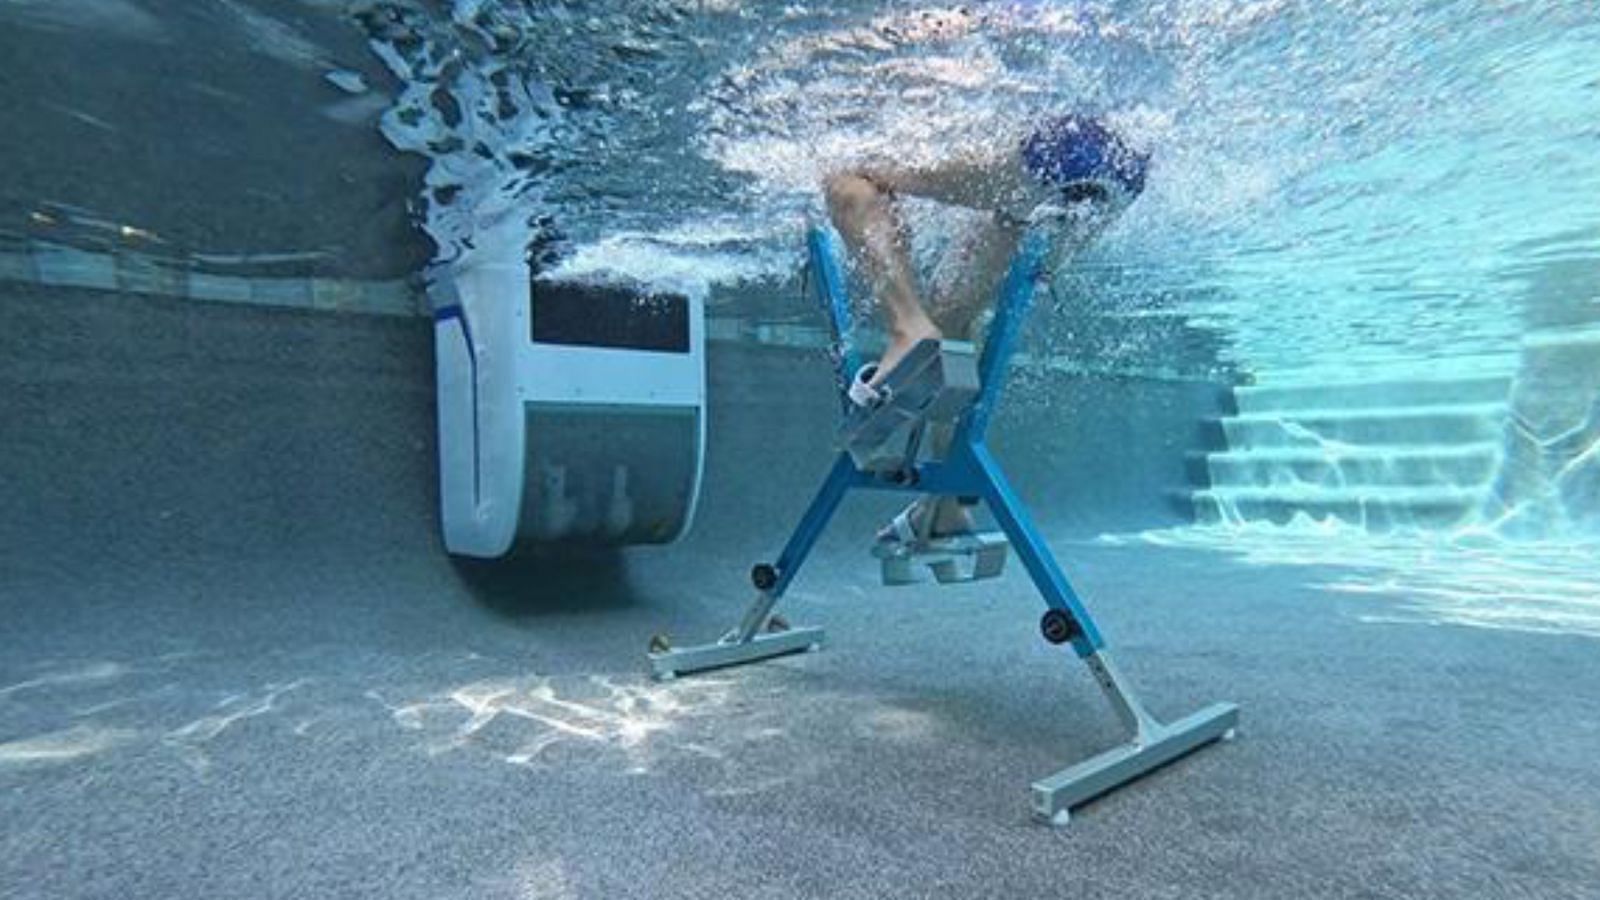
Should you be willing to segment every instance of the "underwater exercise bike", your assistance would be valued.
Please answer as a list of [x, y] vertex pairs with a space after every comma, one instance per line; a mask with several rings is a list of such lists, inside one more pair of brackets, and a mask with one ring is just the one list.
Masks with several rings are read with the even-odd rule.
[[822, 647], [822, 628], [791, 627], [773, 612], [841, 501], [851, 488], [906, 492], [985, 503], [1003, 531], [908, 543], [880, 556], [885, 584], [914, 582], [915, 568], [925, 564], [939, 582], [976, 580], [1000, 575], [1008, 546], [1015, 551], [1047, 605], [1039, 627], [1051, 644], [1070, 646], [1087, 667], [1128, 734], [1127, 742], [1032, 784], [1032, 809], [1037, 818], [1059, 826], [1068, 823], [1071, 809], [1216, 740], [1231, 736], [1239, 715], [1235, 704], [1217, 703], [1169, 724], [1151, 716], [1110, 656], [1102, 633], [1061, 569], [984, 440], [1036, 289], [1048, 276], [1051, 234], [1036, 224], [1025, 231], [1006, 274], [981, 353], [971, 342], [923, 340], [885, 377], [875, 402], [863, 405], [848, 397], [857, 369], [852, 322], [836, 235], [827, 227], [812, 227], [807, 235], [810, 280], [832, 326], [844, 413], [837, 437], [838, 458], [775, 562], [755, 565], [750, 575], [757, 594], [736, 626], [714, 643], [677, 648], [659, 634], [652, 642], [648, 659], [653, 676], [663, 679]]

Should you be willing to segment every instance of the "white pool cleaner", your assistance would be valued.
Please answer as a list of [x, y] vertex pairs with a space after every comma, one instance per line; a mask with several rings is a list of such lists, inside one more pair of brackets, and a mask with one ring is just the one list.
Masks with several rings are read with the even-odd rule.
[[692, 522], [702, 478], [706, 423], [704, 303], [695, 297], [654, 292], [634, 284], [578, 284], [534, 279], [527, 264], [494, 264], [438, 273], [433, 280], [442, 526], [446, 547], [452, 554], [493, 559], [529, 543], [605, 546], [669, 543], [685, 535]]

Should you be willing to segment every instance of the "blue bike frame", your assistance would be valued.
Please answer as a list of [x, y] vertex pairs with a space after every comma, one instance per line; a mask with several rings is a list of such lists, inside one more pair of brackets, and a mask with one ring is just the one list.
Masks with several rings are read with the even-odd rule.
[[[1129, 742], [1033, 784], [1033, 808], [1041, 819], [1065, 825], [1072, 808], [1210, 742], [1232, 734], [1239, 712], [1233, 704], [1216, 704], [1169, 725], [1157, 721], [1146, 711], [1107, 653], [1105, 639], [986, 444], [986, 432], [1038, 287], [1047, 275], [1043, 270], [1050, 250], [1050, 235], [1036, 227], [1024, 233], [1006, 274], [978, 364], [979, 392], [957, 423], [950, 443], [939, 459], [907, 463], [907, 468], [892, 473], [860, 470], [848, 452], [842, 452], [773, 565], [757, 565], [752, 576], [758, 593], [739, 624], [714, 644], [678, 649], [661, 647], [649, 657], [656, 677], [669, 678], [683, 673], [743, 663], [822, 646], [822, 629], [772, 629], [774, 606], [788, 588], [845, 495], [853, 488], [982, 498], [998, 522], [1047, 605], [1047, 634], [1053, 642], [1067, 642], [1085, 663], [1130, 735]], [[828, 228], [812, 227], [807, 236], [811, 284], [830, 321], [841, 393], [850, 383], [858, 367], [852, 313], [835, 235]]]

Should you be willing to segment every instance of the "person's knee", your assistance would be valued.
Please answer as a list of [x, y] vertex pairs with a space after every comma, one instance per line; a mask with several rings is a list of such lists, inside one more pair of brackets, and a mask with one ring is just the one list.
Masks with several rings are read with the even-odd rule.
[[858, 215], [864, 213], [878, 202], [881, 194], [877, 186], [865, 177], [854, 173], [837, 173], [827, 177], [824, 182], [824, 192], [829, 207], [835, 214]]

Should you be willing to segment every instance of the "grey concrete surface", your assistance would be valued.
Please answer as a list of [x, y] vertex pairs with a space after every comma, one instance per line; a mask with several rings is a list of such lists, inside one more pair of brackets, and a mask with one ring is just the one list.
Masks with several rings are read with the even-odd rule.
[[[0, 611], [0, 893], [7, 897], [1200, 897], [1600, 897], [1600, 707], [1594, 696], [1600, 649], [1591, 638], [1364, 622], [1392, 600], [1317, 591], [1324, 572], [1253, 567], [1199, 552], [1094, 544], [1094, 532], [1173, 522], [1160, 494], [1193, 437], [1181, 398], [1204, 387], [1082, 383], [1026, 392], [999, 423], [997, 450], [1049, 524], [1056, 549], [1155, 712], [1169, 717], [1221, 698], [1242, 704], [1243, 733], [1083, 809], [1065, 832], [1029, 823], [1026, 785], [1114, 741], [1113, 719], [1078, 664], [1036, 637], [1038, 603], [1021, 577], [957, 589], [881, 589], [861, 542], [888, 506], [881, 500], [851, 502], [790, 594], [789, 618], [830, 628], [828, 651], [656, 686], [643, 679], [642, 650], [651, 632], [712, 637], [745, 602], [745, 568], [778, 546], [827, 465], [828, 379], [820, 359], [718, 345], [713, 357], [714, 435], [702, 525], [684, 545], [597, 559], [529, 559], [509, 568], [452, 564], [441, 553], [434, 520], [430, 341], [427, 323], [82, 293], [15, 289], [0, 298]], [[1028, 405], [1061, 403], [1044, 428], [1024, 427]]]
[[[432, 247], [409, 223], [407, 204], [421, 178], [423, 161], [393, 152], [375, 125], [396, 86], [339, 2], [138, 0], [62, 0], [0, 4], [0, 95], [6, 98], [6, 127], [0, 130], [0, 231], [80, 246], [119, 245], [180, 259], [195, 254], [302, 254], [304, 262], [273, 267], [278, 273], [388, 279], [412, 273], [428, 258]], [[333, 69], [360, 73], [370, 90], [351, 96], [324, 78]], [[154, 236], [123, 239], [113, 229], [124, 224]]]

